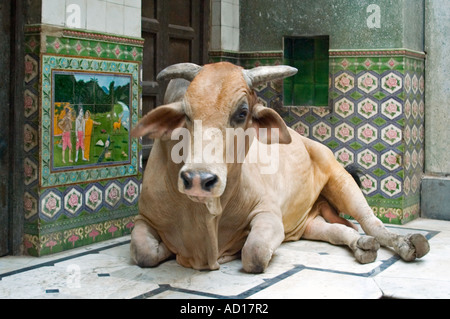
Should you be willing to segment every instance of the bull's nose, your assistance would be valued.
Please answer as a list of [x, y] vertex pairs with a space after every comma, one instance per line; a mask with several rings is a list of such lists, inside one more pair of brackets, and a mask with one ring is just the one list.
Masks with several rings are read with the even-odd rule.
[[180, 176], [183, 182], [185, 189], [188, 190], [192, 188], [193, 184], [193, 179], [194, 177], [192, 173], [188, 171], [184, 172], [181, 172]]
[[218, 182], [218, 180], [219, 180], [217, 175], [208, 173], [201, 173], [200, 175], [201, 185], [202, 189], [206, 191], [210, 192]]
[[180, 177], [183, 183], [185, 190], [200, 190], [207, 192], [211, 192], [212, 190], [217, 184], [219, 180], [218, 176], [214, 174], [205, 172], [184, 171], [180, 173]]

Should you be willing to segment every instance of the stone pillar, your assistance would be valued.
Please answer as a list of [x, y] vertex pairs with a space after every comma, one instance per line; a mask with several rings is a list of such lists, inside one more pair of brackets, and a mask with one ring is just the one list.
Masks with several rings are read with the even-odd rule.
[[211, 42], [211, 51], [227, 51], [238, 52], [239, 50], [240, 24], [240, 19], [239, 15], [240, 11], [240, 0], [212, 0], [212, 19]]
[[426, 103], [425, 119], [426, 124], [425, 135], [425, 174], [422, 185], [422, 212], [424, 217], [437, 219], [450, 220], [450, 148], [449, 144], [450, 138], [449, 122], [450, 100], [450, 61], [448, 55], [450, 51], [450, 41], [447, 36], [450, 31], [450, 2], [443, 0], [426, 0], [425, 13], [425, 49], [427, 53], [426, 68], [426, 91], [425, 95]]

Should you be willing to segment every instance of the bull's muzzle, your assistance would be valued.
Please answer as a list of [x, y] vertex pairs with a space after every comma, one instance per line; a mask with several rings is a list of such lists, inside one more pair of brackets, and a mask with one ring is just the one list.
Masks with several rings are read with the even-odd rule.
[[180, 191], [188, 196], [193, 200], [202, 202], [205, 199], [217, 196], [216, 188], [220, 183], [219, 177], [215, 174], [209, 172], [203, 171], [186, 170], [180, 172], [180, 180], [182, 181], [182, 185], [180, 185]]

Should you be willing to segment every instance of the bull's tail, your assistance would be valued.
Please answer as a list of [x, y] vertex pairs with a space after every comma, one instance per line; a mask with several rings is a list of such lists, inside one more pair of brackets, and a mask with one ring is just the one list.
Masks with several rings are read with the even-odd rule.
[[353, 177], [359, 188], [363, 187], [362, 186], [360, 175], [363, 175], [363, 172], [358, 166], [354, 165], [350, 165], [346, 167], [347, 172]]

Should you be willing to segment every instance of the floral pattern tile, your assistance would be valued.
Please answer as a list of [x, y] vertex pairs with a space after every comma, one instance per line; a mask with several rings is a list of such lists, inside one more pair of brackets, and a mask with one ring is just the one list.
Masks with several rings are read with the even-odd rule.
[[67, 212], [71, 215], [74, 216], [82, 209], [83, 205], [83, 196], [80, 190], [76, 188], [71, 188], [67, 193], [64, 198], [64, 207]]
[[44, 216], [50, 219], [54, 217], [62, 210], [63, 206], [63, 200], [61, 196], [55, 192], [54, 191], [50, 191], [41, 201], [41, 211]]
[[122, 191], [120, 186], [117, 183], [113, 182], [105, 189], [105, 201], [109, 206], [114, 207], [117, 205], [120, 200], [122, 195]]
[[100, 188], [95, 185], [94, 185], [88, 189], [85, 193], [85, 204], [89, 209], [93, 211], [97, 211], [99, 207], [101, 207], [103, 200], [103, 192]]

